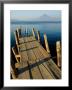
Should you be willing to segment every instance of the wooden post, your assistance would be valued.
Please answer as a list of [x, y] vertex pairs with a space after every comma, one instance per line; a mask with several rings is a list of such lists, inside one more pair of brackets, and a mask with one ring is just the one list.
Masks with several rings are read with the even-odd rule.
[[57, 63], [58, 67], [61, 67], [61, 48], [60, 41], [58, 41], [57, 40], [56, 45], [57, 57]]
[[33, 36], [35, 37], [34, 29], [33, 27], [32, 32]]
[[37, 31], [38, 42], [40, 42], [40, 33], [41, 32]]
[[21, 36], [21, 30], [22, 29], [18, 28], [17, 29], [18, 38], [22, 37]]
[[17, 77], [16, 69], [13, 69], [11, 65], [10, 69], [11, 71], [10, 72], [12, 76], [13, 79], [16, 79]]
[[15, 34], [15, 38], [18, 51], [19, 54], [19, 46], [18, 48], [19, 43], [19, 39], [17, 30], [13, 33]]
[[18, 51], [18, 54], [17, 51], [15, 47], [12, 47], [12, 51], [15, 57], [17, 62], [20, 63], [21, 61], [21, 56]]
[[19, 39], [19, 28], [17, 28], [17, 33]]
[[18, 31], [17, 30], [14, 32], [15, 36], [16, 44], [20, 44], [19, 43]]
[[19, 37], [21, 37], [21, 28], [19, 28]]
[[50, 54], [50, 52], [48, 44], [47, 37], [45, 33], [44, 35], [44, 39], [47, 52]]
[[27, 25], [26, 27], [26, 37], [27, 35]]

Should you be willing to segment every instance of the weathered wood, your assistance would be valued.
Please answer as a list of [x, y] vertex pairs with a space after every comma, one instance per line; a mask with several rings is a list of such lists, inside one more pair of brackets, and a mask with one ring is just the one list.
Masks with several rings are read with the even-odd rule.
[[19, 38], [21, 38], [21, 28], [19, 28]]
[[[23, 68], [28, 67], [28, 63], [26, 62], [28, 62], [28, 58], [27, 51], [23, 51], [22, 53], [21, 51], [19, 52], [21, 56], [22, 66]], [[28, 68], [27, 70], [18, 75], [18, 78], [21, 79], [30, 79], [30, 76]], [[23, 49], [23, 47], [20, 48]], [[25, 46], [25, 48], [26, 48], [26, 47]]]
[[49, 54], [50, 52], [49, 47], [46, 34], [44, 34], [44, 37], [46, 49]]
[[15, 67], [18, 68], [22, 68], [22, 64], [20, 63], [15, 63]]
[[[28, 63], [29, 61], [29, 66], [31, 70], [32, 78], [33, 80], [33, 78], [36, 79], [42, 79], [42, 77], [40, 73], [37, 65], [35, 59], [36, 61], [36, 58], [32, 50], [29, 50], [28, 53], [29, 60]], [[35, 67], [32, 67], [33, 66]]]
[[[43, 64], [42, 62], [43, 67], [45, 67], [48, 71], [50, 74], [50, 76], [53, 76], [51, 77], [55, 79], [55, 77], [48, 67], [46, 63], [45, 59], [49, 58], [47, 53], [47, 55], [44, 54], [47, 52], [43, 53], [43, 50], [40, 48], [38, 48], [37, 53], [38, 51], [38, 55], [42, 58], [38, 60], [40, 61], [44, 60]], [[44, 58], [44, 59], [43, 60], [43, 58]]]
[[22, 62], [27, 61], [28, 61], [27, 51], [22, 51], [24, 52], [20, 52]]
[[39, 45], [36, 44], [36, 41], [32, 41], [34, 42], [30, 42], [31, 47], [34, 48], [38, 48]]
[[15, 47], [12, 47], [12, 50], [17, 62], [19, 62], [17, 63], [21, 62], [21, 57], [17, 52]]
[[[39, 71], [38, 69], [37, 66], [33, 68], [31, 68], [31, 64], [37, 63], [35, 62], [35, 58], [33, 52], [30, 50], [28, 52], [26, 51], [25, 52], [27, 52], [27, 54], [26, 53], [23, 53], [23, 55], [22, 55], [24, 57], [24, 59], [22, 59], [26, 61], [26, 59], [25, 58], [27, 58], [28, 59], [29, 66], [31, 70], [30, 69], [33, 78], [37, 79], [36, 78], [38, 79], [41, 78], [41, 75], [39, 74]], [[26, 46], [26, 49], [29, 49], [30, 48], [30, 44], [25, 43]], [[19, 78], [22, 77], [22, 75], [19, 76]], [[38, 74], [37, 77], [36, 74]], [[25, 54], [27, 55], [25, 56]], [[24, 64], [24, 66], [26, 65]], [[23, 55], [24, 55], [24, 56]], [[24, 56], [25, 56], [25, 57]]]
[[60, 79], [61, 77], [61, 72], [59, 68], [57, 66], [53, 61], [51, 58], [50, 60], [48, 60], [47, 64], [51, 71], [56, 77]]
[[57, 63], [58, 67], [61, 67], [61, 48], [60, 41], [58, 41], [57, 40], [56, 45], [57, 57]]
[[26, 49], [25, 44], [20, 44], [19, 46], [18, 44], [19, 50], [19, 52], [27, 50]]
[[35, 32], [33, 27], [32, 32], [32, 33], [35, 38]]
[[15, 36], [16, 45], [20, 44], [19, 43], [19, 38], [17, 30], [14, 32]]
[[45, 57], [50, 57], [50, 54], [43, 48], [41, 44], [36, 41], [35, 41], [31, 43], [32, 45], [33, 46], [38, 47], [38, 48], [44, 56]]
[[43, 48], [41, 44], [36, 41], [35, 40], [34, 45], [38, 46], [38, 48], [45, 57], [50, 57], [50, 54]]
[[40, 33], [41, 32], [37, 31], [37, 36], [39, 44], [40, 42]]
[[[42, 79], [42, 77], [39, 71], [38, 67], [36, 63], [36, 58], [33, 52], [33, 50], [28, 50], [27, 53], [28, 57], [28, 61], [30, 69], [32, 76], [31, 78], [38, 79]], [[26, 43], [26, 47], [27, 49], [32, 48], [30, 43]], [[31, 67], [34, 66], [33, 68]], [[35, 67], [35, 65], [36, 65], [36, 66]]]
[[18, 79], [30, 79], [29, 70], [28, 70], [24, 72], [23, 73], [18, 75]]
[[17, 32], [18, 38], [19, 40], [19, 28], [17, 28]]
[[23, 44], [25, 42], [24, 39], [25, 38], [19, 38], [19, 44]]
[[[34, 79], [50, 79], [61, 78], [61, 72], [60, 70], [55, 63], [51, 60], [50, 55], [50, 51], [49, 49], [46, 35], [44, 35], [45, 42], [47, 51], [43, 48], [41, 44], [36, 40], [34, 34], [35, 34], [34, 32], [34, 28], [33, 30], [33, 36], [29, 36], [29, 37], [27, 36], [23, 37], [19, 38], [21, 37], [18, 38], [19, 42], [18, 46], [19, 50], [19, 54], [21, 58], [21, 62], [19, 64], [19, 62], [15, 64], [15, 67], [18, 68], [19, 72], [18, 77], [20, 79], [31, 79], [29, 78]], [[16, 57], [16, 54], [15, 55]]]
[[[18, 76], [19, 79], [30, 79], [30, 76], [28, 66], [27, 60], [28, 58], [25, 60], [25, 58], [23, 59], [22, 57], [22, 63], [19, 69], [20, 69], [19, 72], [20, 70], [20, 74]], [[24, 69], [27, 68], [26, 70]]]
[[54, 80], [55, 79], [57, 78], [53, 75], [53, 74], [48, 66], [47, 65], [45, 61], [43, 64], [43, 65], [48, 71]]
[[31, 49], [30, 43], [25, 43], [27, 51], [29, 49]]
[[[44, 79], [53, 79], [53, 78], [48, 71], [43, 65], [44, 64], [40, 64], [39, 67], [41, 74]], [[37, 59], [36, 59], [38, 63], [41, 58], [41, 60], [44, 59], [44, 57], [42, 57], [40, 53], [39, 53], [37, 49], [34, 49], [34, 52]]]
[[17, 29], [14, 33], [15, 35], [16, 47], [17, 45], [18, 52], [19, 54], [19, 46], [18, 48], [19, 43], [19, 39]]

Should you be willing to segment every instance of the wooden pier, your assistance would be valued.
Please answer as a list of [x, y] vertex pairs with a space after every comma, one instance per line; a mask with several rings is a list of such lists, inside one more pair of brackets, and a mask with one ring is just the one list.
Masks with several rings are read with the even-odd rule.
[[[20, 28], [19, 30], [17, 29], [15, 33], [16, 46], [17, 47], [13, 46], [15, 47], [12, 47], [12, 51], [15, 57], [16, 61], [12, 66], [11, 64], [11, 74], [13, 79], [61, 79], [61, 72], [57, 65], [56, 65], [52, 59], [50, 54], [49, 47], [48, 45], [46, 36], [43, 36], [46, 38], [45, 42], [47, 50], [47, 52], [39, 42], [40, 38], [38, 35], [38, 41], [35, 37], [34, 28], [32, 30], [33, 35], [31, 36], [26, 36], [22, 37], [21, 34]], [[12, 62], [13, 62], [13, 61], [11, 58]], [[13, 66], [14, 64], [14, 68]], [[17, 72], [14, 72], [15, 71]]]

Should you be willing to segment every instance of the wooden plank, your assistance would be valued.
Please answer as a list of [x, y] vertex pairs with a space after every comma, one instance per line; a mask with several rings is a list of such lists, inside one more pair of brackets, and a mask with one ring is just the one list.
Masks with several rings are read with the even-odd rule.
[[26, 50], [26, 48], [25, 44], [20, 44], [19, 46], [18, 44], [20, 52]]
[[[41, 58], [43, 59], [39, 59], [37, 60], [42, 61], [44, 59], [45, 61], [45, 58], [48, 58], [44, 56], [38, 48], [37, 47], [37, 52], [40, 58]], [[52, 77], [55, 78], [55, 77], [48, 67], [46, 63], [46, 61], [42, 63], [43, 67], [46, 68]]]
[[27, 49], [31, 49], [39, 47], [35, 44], [35, 41], [32, 42], [29, 42], [25, 43]]
[[32, 41], [36, 40], [36, 38], [32, 36], [30, 37]]
[[[44, 79], [53, 79], [53, 78], [45, 67], [41, 64], [40, 63], [39, 68]], [[38, 53], [38, 49], [37, 48], [32, 50], [34, 51], [34, 52], [37, 59], [37, 61], [38, 63], [40, 59], [42, 59], [44, 58], [40, 56], [40, 53]]]
[[30, 37], [27, 37], [29, 43], [30, 42], [34, 40], [34, 38], [33, 40], [31, 35]]
[[25, 42], [26, 49], [31, 49], [30, 43], [28, 41], [26, 44]]
[[33, 48], [36, 47], [40, 46], [35, 43], [38, 41], [32, 41], [34, 42], [30, 42], [31, 47]]
[[57, 79], [55, 77], [47, 65], [45, 61], [43, 64], [43, 65], [48, 71], [53, 78], [53, 79]]
[[28, 37], [24, 37], [24, 41], [27, 42], [31, 42], [37, 40], [32, 36]]
[[40, 53], [39, 48], [36, 48], [35, 47], [34, 52], [38, 54], [36, 54], [38, 59], [38, 60], [42, 60], [46, 58], [41, 54], [41, 51]]
[[39, 67], [43, 77], [45, 78], [43, 79], [53, 79], [53, 78], [48, 70], [41, 64], [40, 63]]
[[30, 79], [30, 77], [29, 70], [22, 71], [22, 69], [26, 68], [27, 66], [28, 68], [28, 63], [24, 61], [25, 62], [17, 63], [15, 65], [17, 69], [18, 67], [18, 69], [20, 73], [21, 71], [23, 72], [18, 74], [18, 79]]
[[45, 49], [40, 45], [39, 48], [40, 51], [44, 56], [46, 58], [50, 57], [49, 56], [49, 55]]
[[[27, 64], [28, 58], [27, 51], [22, 51], [24, 52], [20, 52], [22, 64], [22, 69], [26, 67], [28, 67], [28, 62]], [[18, 78], [21, 79], [29, 79], [30, 77], [29, 70], [27, 70], [23, 72], [18, 75]]]
[[48, 53], [42, 46], [38, 41], [36, 41], [33, 43], [37, 46], [40, 46], [38, 47], [41, 52], [44, 56], [45, 57], [47, 57], [45, 58], [49, 57], [49, 54]]
[[30, 41], [30, 37], [27, 37], [28, 43]]
[[[27, 52], [25, 51], [21, 53], [22, 57], [22, 69], [25, 69], [23, 68], [28, 67], [28, 62], [27, 64], [28, 59]], [[18, 76], [19, 79], [30, 79], [30, 76], [29, 69], [26, 70], [20, 74]]]
[[19, 73], [20, 71], [20, 69], [22, 72], [18, 75], [19, 80], [20, 79], [30, 79], [30, 76], [29, 69], [25, 70], [26, 71], [22, 71], [22, 70], [26, 68], [27, 66], [28, 68], [28, 63], [27, 62], [23, 62], [22, 67], [22, 69], [19, 68]]
[[36, 41], [35, 44], [38, 45], [40, 50], [45, 57], [49, 57], [49, 54], [48, 53], [39, 42]]
[[57, 66], [53, 61], [52, 59], [51, 59], [47, 61], [47, 64], [50, 69], [54, 74], [56, 77], [60, 79], [61, 77], [61, 72], [59, 68]]
[[[29, 50], [27, 51], [21, 52], [22, 60], [24, 61], [25, 59], [25, 62], [27, 58], [27, 62], [28, 61], [30, 66], [35, 63], [36, 63], [35, 60], [36, 59], [32, 51], [33, 50]], [[34, 79], [41, 79], [42, 78], [38, 68], [37, 66], [36, 66], [32, 68], [31, 71], [32, 75]], [[25, 43], [26, 49], [30, 48], [31, 47], [29, 43]], [[19, 78], [23, 78], [23, 74], [25, 79], [26, 78], [24, 73], [22, 74], [20, 74]], [[24, 63], [23, 68], [25, 65]], [[26, 73], [26, 72], [25, 71], [25, 73]]]
[[[53, 61], [49, 61], [50, 63], [48, 65], [51, 64], [52, 66], [51, 67], [53, 68], [49, 69], [48, 66], [46, 66], [46, 61], [45, 63], [45, 67], [48, 68], [49, 71], [53, 78], [54, 77], [55, 77], [51, 71], [51, 70], [55, 73], [58, 78], [60, 78], [60, 74], [61, 74], [60, 70]], [[38, 51], [41, 58], [41, 52], [40, 53], [39, 51], [39, 48]], [[44, 54], [44, 53], [43, 52], [43, 54]]]
[[[41, 73], [40, 73], [38, 68], [37, 65], [31, 69], [32, 75], [34, 80], [35, 79], [42, 79]], [[29, 65], [31, 65], [36, 64], [36, 60], [35, 62], [36, 58], [32, 50], [30, 50], [28, 51], [29, 61]], [[31, 46], [30, 42], [28, 45], [30, 45], [30, 48]]]
[[18, 79], [30, 79], [30, 77], [29, 70], [26, 70], [26, 71], [18, 75]]
[[28, 42], [28, 41], [27, 37], [24, 37], [24, 42]]
[[24, 42], [24, 38], [19, 38], [19, 44], [23, 44]]
[[[21, 77], [25, 79], [28, 78], [29, 80], [30, 76], [29, 69], [28, 69], [24, 71], [21, 76], [23, 76]], [[27, 59], [23, 60], [22, 64], [22, 68], [28, 68], [28, 64], [27, 61], [24, 61]], [[28, 58], [28, 57], [27, 56], [27, 58]]]
[[27, 51], [22, 51], [24, 52], [20, 52], [22, 62], [27, 61], [28, 61]]
[[[42, 63], [44, 67], [47, 69], [51, 76], [54, 78], [56, 77], [53, 74], [50, 69], [48, 68], [48, 66], [47, 66], [46, 61]], [[47, 59], [48, 56], [46, 58], [45, 53], [42, 53], [43, 50], [41, 52], [40, 49], [38, 49], [38, 53], [40, 53], [39, 55], [40, 55], [40, 57], [45, 58], [44, 60]], [[39, 59], [40, 61], [41, 59]], [[42, 48], [43, 49], [43, 48]]]
[[22, 68], [22, 66], [23, 68], [22, 63], [15, 63], [15, 67], [18, 68]]
[[[29, 50], [28, 52], [29, 62], [28, 60], [31, 71], [32, 77], [34, 79], [42, 79], [42, 77], [37, 65], [35, 59], [36, 61], [36, 58], [32, 50]], [[33, 67], [32, 68], [32, 66], [33, 66]]]

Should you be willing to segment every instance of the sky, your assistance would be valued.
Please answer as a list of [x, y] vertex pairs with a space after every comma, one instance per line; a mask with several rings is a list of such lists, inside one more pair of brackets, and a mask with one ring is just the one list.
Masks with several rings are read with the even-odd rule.
[[11, 20], [12, 18], [13, 20], [16, 19], [21, 20], [22, 19], [26, 20], [30, 18], [36, 18], [41, 16], [45, 14], [52, 17], [56, 17], [61, 18], [61, 11], [59, 10], [11, 10], [10, 13]]

